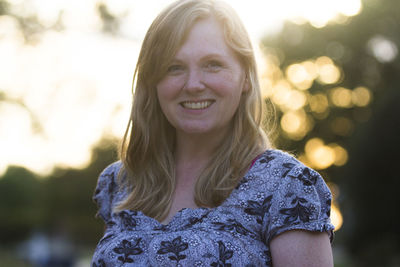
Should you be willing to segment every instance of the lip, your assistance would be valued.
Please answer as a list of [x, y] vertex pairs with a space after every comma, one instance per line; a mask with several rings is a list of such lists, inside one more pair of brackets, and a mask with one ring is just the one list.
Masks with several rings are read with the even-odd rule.
[[215, 101], [216, 100], [210, 99], [203, 99], [199, 100], [186, 100], [179, 103], [184, 109], [193, 110], [204, 110], [210, 107]]
[[198, 99], [194, 100], [189, 100], [181, 101], [179, 104], [184, 111], [189, 113], [192, 114], [198, 114], [203, 113], [203, 112], [208, 110], [215, 102], [215, 100], [213, 99], [203, 99], [199, 100]]

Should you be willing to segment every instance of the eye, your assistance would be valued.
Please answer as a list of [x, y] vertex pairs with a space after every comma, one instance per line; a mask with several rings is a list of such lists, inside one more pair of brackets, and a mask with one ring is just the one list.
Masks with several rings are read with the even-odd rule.
[[184, 66], [183, 66], [179, 64], [172, 64], [174, 65], [170, 65], [167, 69], [167, 72], [170, 74], [176, 74], [182, 71], [183, 69], [184, 71]]
[[206, 66], [206, 68], [212, 71], [218, 71], [223, 65], [219, 61], [211, 60], [213, 61], [208, 61], [205, 66]]

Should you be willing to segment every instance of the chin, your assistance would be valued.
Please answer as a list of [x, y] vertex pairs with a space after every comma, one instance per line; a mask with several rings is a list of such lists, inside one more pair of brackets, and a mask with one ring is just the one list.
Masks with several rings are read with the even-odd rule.
[[213, 130], [209, 127], [200, 125], [186, 125], [184, 126], [179, 128], [179, 131], [186, 134], [205, 134], [210, 132]]
[[181, 133], [182, 132], [186, 134], [205, 134], [211, 131], [201, 128], [190, 128], [188, 129], [181, 129]]

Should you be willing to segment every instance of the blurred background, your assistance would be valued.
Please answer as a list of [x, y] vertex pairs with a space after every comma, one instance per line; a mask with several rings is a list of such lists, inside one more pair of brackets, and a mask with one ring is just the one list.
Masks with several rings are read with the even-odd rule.
[[[64, 0], [0, 0], [0, 266], [89, 266], [91, 255], [104, 230], [103, 221], [95, 218], [96, 207], [91, 198], [99, 173], [109, 164], [117, 159], [117, 147], [128, 120], [131, 100], [131, 85], [133, 72], [142, 39], [153, 18], [170, 0], [103, 0], [68, 1]], [[332, 220], [336, 227], [334, 248], [335, 266], [400, 266], [399, 188], [400, 114], [400, 0], [315, 0], [247, 1], [227, 0], [237, 10], [247, 26], [256, 46], [264, 97], [271, 100], [276, 109], [274, 141], [277, 147], [294, 153], [302, 161], [322, 174], [334, 194]]]

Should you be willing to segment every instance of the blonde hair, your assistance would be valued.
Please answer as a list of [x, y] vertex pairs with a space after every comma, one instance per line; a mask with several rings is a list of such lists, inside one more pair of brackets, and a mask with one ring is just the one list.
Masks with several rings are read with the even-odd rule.
[[169, 212], [176, 183], [174, 154], [175, 142], [175, 130], [167, 120], [162, 111], [158, 102], [156, 87], [157, 83], [162, 79], [168, 66], [190, 30], [196, 21], [213, 16], [222, 26], [226, 43], [237, 55], [245, 71], [249, 86], [249, 90], [242, 95], [238, 109], [233, 118], [231, 133], [219, 146], [216, 153], [210, 158], [207, 166], [198, 177], [195, 187], [195, 202], [198, 206], [213, 207], [220, 205], [229, 195], [246, 171], [254, 158], [264, 150], [270, 146], [267, 136], [262, 129], [263, 103], [261, 96], [253, 49], [247, 33], [243, 25], [235, 11], [223, 2], [211, 0], [181, 0], [173, 3], [161, 12], [153, 22], [148, 31], [143, 42], [134, 74], [134, 94], [131, 115], [121, 146], [120, 156], [124, 166], [120, 173], [120, 182], [123, 188], [129, 190], [127, 198], [116, 207], [116, 212], [125, 209], [139, 210], [148, 216], [161, 220], [165, 218]]

